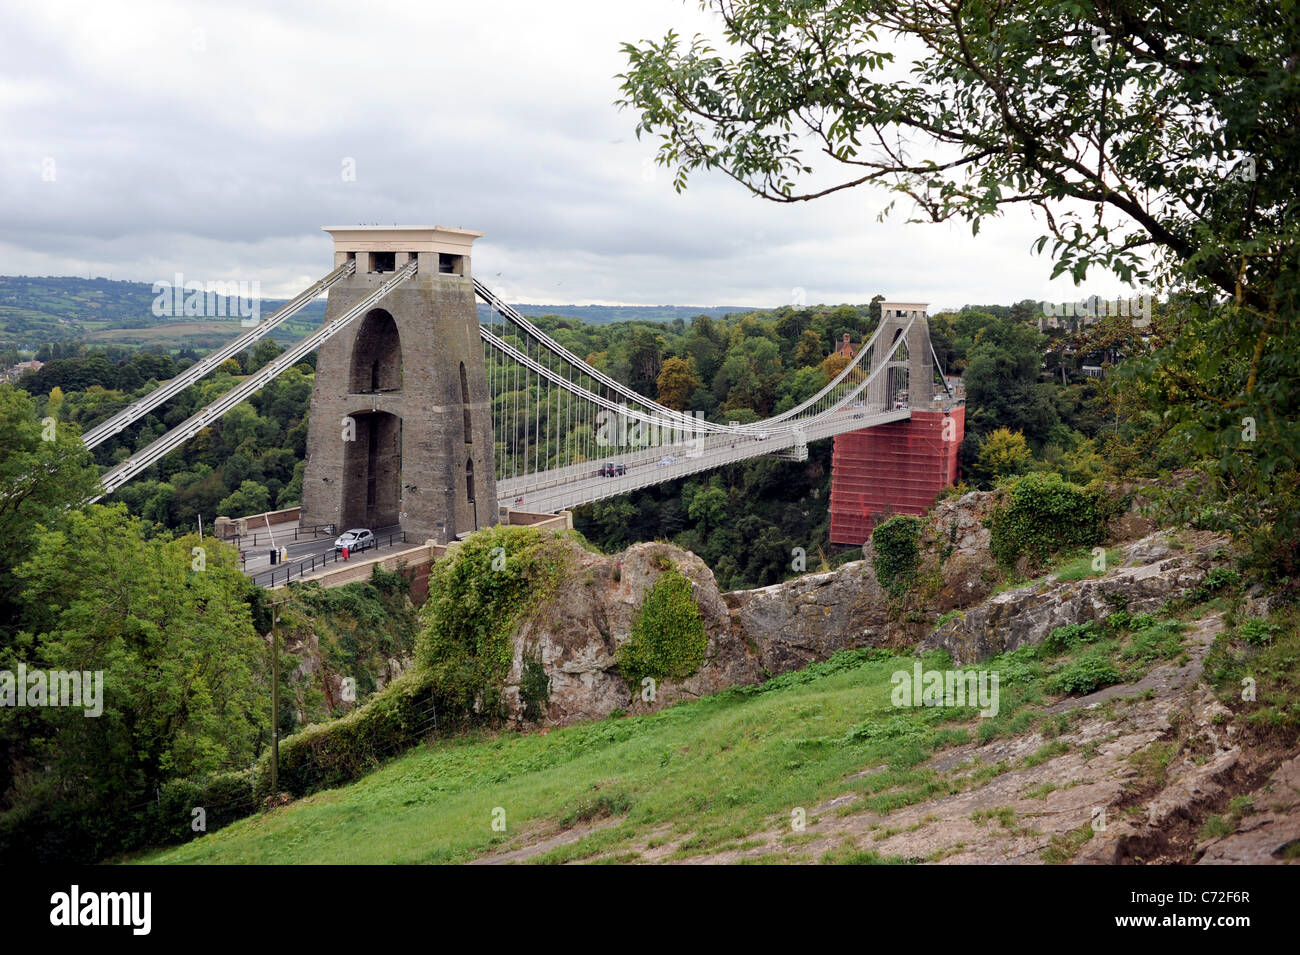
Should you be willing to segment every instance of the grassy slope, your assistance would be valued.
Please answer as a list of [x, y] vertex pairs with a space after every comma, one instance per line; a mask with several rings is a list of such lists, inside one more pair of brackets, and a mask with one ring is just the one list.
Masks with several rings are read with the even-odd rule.
[[[845, 657], [857, 666], [809, 680], [840, 662], [818, 667], [763, 692], [727, 692], [649, 716], [614, 719], [538, 734], [510, 734], [474, 740], [440, 741], [406, 755], [351, 786], [311, 797], [148, 859], [160, 862], [353, 862], [457, 862], [473, 858], [527, 829], [574, 822], [609, 809], [630, 808], [623, 823], [563, 852], [580, 856], [665, 825], [699, 833], [699, 848], [722, 845], [799, 806], [810, 807], [839, 792], [909, 782], [919, 797], [926, 775], [905, 771], [926, 754], [912, 733], [873, 741], [837, 741], [874, 714], [873, 724], [897, 715], [890, 704], [890, 673], [911, 666], [911, 658], [867, 659], [858, 654]], [[960, 712], [904, 710], [905, 722], [923, 735], [936, 717], [952, 718]], [[897, 768], [849, 782], [844, 778], [860, 768], [891, 762]], [[491, 822], [495, 806], [506, 811], [507, 833], [493, 832]]]
[[[982, 740], [1025, 732], [1038, 718], [1046, 679], [1075, 655], [1068, 653], [1040, 661], [1019, 654], [983, 665], [1003, 670], [1000, 714], [979, 720], [972, 708], [894, 708], [891, 703], [892, 673], [912, 669], [914, 657], [855, 650], [756, 688], [731, 690], [649, 716], [608, 720], [554, 731], [439, 741], [405, 755], [351, 786], [319, 794], [144, 860], [171, 863], [298, 863], [461, 862], [509, 845], [522, 832], [539, 839], [594, 816], [623, 815], [621, 820], [533, 860], [558, 861], [603, 853], [668, 832], [691, 835], [678, 852], [688, 855], [731, 845], [799, 808], [810, 809], [843, 792], [858, 791], [864, 798], [856, 806], [884, 812], [970, 785], [917, 766], [936, 750], [977, 737]], [[492, 812], [505, 809], [507, 832], [492, 831]], [[947, 667], [946, 653], [927, 655], [926, 668]], [[1126, 678], [1137, 679], [1146, 669], [1129, 667]], [[1117, 653], [1122, 640], [1106, 640], [1106, 648]]]
[[[1123, 683], [1135, 681], [1160, 662], [1184, 659], [1181, 629], [1173, 620], [1128, 625], [1109, 627], [1046, 642], [981, 664], [1001, 675], [1000, 712], [986, 720], [969, 708], [894, 708], [890, 675], [911, 668], [915, 658], [874, 651], [845, 651], [828, 661], [753, 688], [734, 689], [648, 716], [612, 719], [541, 733], [489, 735], [436, 741], [396, 759], [355, 784], [306, 798], [140, 861], [162, 863], [366, 863], [461, 862], [511, 848], [521, 836], [534, 843], [589, 819], [599, 824], [579, 840], [535, 855], [529, 861], [552, 862], [596, 856], [622, 862], [621, 849], [651, 846], [687, 835], [673, 859], [744, 844], [746, 836], [787, 820], [796, 806], [808, 811], [843, 792], [861, 794], [852, 811], [884, 812], [984, 783], [1006, 766], [979, 767], [970, 775], [942, 774], [918, 765], [937, 750], [978, 738], [980, 742], [1040, 730], [1053, 739], [1069, 718], [1041, 712], [1054, 679], [1099, 658], [1111, 662]], [[1207, 675], [1236, 693], [1235, 660], [1244, 654], [1261, 676], [1261, 706], [1250, 719], [1268, 724], [1297, 722], [1296, 686], [1300, 686], [1300, 622], [1289, 612], [1276, 620], [1278, 634], [1263, 651], [1226, 637], [1207, 663]], [[1184, 620], [1226, 607], [1231, 601], [1215, 599], [1177, 614]], [[507, 831], [492, 831], [492, 812], [505, 809]], [[926, 669], [948, 666], [945, 653], [925, 656]], [[786, 844], [797, 846], [801, 837], [791, 833]]]

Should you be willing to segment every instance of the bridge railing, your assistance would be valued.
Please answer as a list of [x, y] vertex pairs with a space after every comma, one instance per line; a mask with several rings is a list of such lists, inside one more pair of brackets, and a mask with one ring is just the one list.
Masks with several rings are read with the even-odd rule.
[[228, 537], [218, 538], [242, 550], [255, 547], [262, 543], [271, 544], [290, 540], [297, 541], [337, 535], [337, 525], [330, 523], [321, 525], [311, 525], [307, 527], [296, 527], [291, 531], [287, 529], [278, 532], [262, 531], [244, 535], [235, 534]]
[[[322, 554], [311, 555], [284, 566], [276, 566], [267, 571], [260, 572], [251, 576], [255, 584], [268, 589], [315, 572], [333, 563], [342, 563], [341, 552], [330, 551]], [[395, 531], [382, 535], [377, 535], [375, 546], [369, 549], [377, 551], [385, 546], [408, 541], [405, 531]], [[353, 555], [360, 559], [365, 550]]]

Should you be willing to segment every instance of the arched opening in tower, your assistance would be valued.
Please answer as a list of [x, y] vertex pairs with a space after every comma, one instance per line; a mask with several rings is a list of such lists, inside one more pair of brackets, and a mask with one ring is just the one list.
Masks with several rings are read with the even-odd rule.
[[366, 315], [354, 341], [351, 369], [350, 393], [372, 393], [397, 391], [401, 389], [402, 371], [402, 358], [400, 338], [396, 323], [389, 312], [377, 307]]
[[357, 527], [378, 528], [399, 524], [401, 461], [401, 418], [388, 412], [355, 412], [351, 416], [356, 422], [355, 439], [345, 443], [344, 489], [341, 519], [346, 528]]

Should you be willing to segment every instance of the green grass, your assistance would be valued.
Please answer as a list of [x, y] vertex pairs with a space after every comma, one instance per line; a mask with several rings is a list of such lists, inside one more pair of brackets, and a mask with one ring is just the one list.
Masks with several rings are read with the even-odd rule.
[[[789, 817], [795, 807], [811, 808], [835, 795], [857, 788], [902, 802], [923, 798], [934, 786], [933, 775], [909, 770], [929, 753], [931, 727], [955, 714], [932, 708], [893, 708], [890, 674], [910, 667], [912, 660], [856, 651], [760, 687], [732, 690], [648, 716], [606, 720], [541, 734], [507, 734], [440, 741], [408, 753], [357, 782], [245, 820], [183, 846], [148, 856], [146, 862], [305, 863], [458, 862], [507, 846], [522, 831], [550, 834], [578, 824], [595, 826], [590, 835], [538, 858], [554, 862], [623, 850], [633, 839], [663, 827], [688, 840], [684, 853], [708, 852]], [[879, 722], [898, 721], [904, 731], [863, 739], [855, 732], [874, 716]], [[505, 832], [492, 830], [494, 808], [505, 809]], [[864, 766], [886, 767], [869, 777], [846, 779]]]
[[1112, 548], [1105, 551], [1105, 570], [1097, 570], [1093, 568], [1094, 558], [1091, 550], [1083, 550], [1055, 568], [1052, 572], [1059, 581], [1067, 582], [1104, 576], [1112, 570], [1120, 566], [1123, 551], [1119, 548]]
[[1048, 847], [1040, 854], [1043, 861], [1049, 864], [1063, 864], [1068, 862], [1076, 855], [1086, 842], [1090, 840], [1094, 833], [1090, 822], [1062, 836], [1053, 836]]

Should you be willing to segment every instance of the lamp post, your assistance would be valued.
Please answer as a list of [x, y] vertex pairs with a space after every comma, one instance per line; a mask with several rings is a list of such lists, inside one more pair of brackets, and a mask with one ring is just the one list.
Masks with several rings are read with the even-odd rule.
[[273, 798], [278, 796], [279, 714], [279, 656], [278, 625], [279, 617], [278, 608], [289, 601], [289, 597], [270, 604], [272, 615], [271, 641], [272, 663], [272, 748], [271, 773], [271, 794]]

